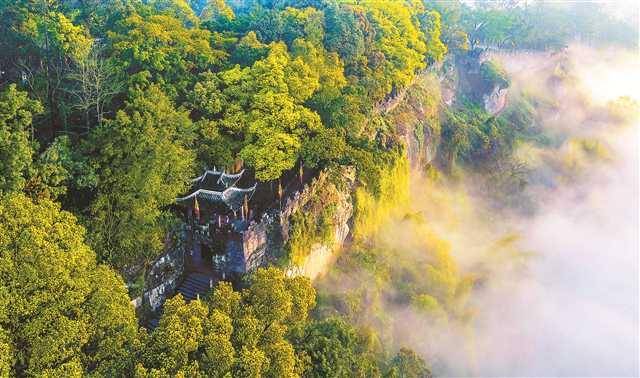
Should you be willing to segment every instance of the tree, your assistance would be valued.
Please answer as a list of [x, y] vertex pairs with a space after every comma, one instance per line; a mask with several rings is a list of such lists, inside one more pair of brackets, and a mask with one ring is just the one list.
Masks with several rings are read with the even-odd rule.
[[100, 258], [118, 268], [137, 267], [155, 257], [162, 250], [164, 237], [171, 218], [166, 209], [187, 187], [188, 180], [192, 175], [194, 156], [188, 148], [191, 144], [193, 132], [191, 122], [186, 111], [177, 109], [157, 85], [152, 85], [147, 88], [137, 88], [132, 91], [126, 107], [117, 113], [114, 119], [106, 120], [103, 125], [93, 129], [89, 139], [85, 144], [86, 153], [90, 156], [90, 162], [98, 176], [97, 193], [90, 207], [90, 239]]
[[199, 368], [197, 362], [190, 358], [200, 347], [203, 337], [208, 310], [205, 304], [198, 300], [186, 303], [180, 294], [165, 302], [163, 314], [158, 327], [151, 336], [143, 354], [144, 368], [139, 367], [139, 376], [144, 371], [146, 375], [155, 376], [159, 374], [171, 376], [181, 375], [186, 376], [196, 376]]
[[46, 105], [45, 112], [46, 120], [52, 131], [58, 131], [61, 127], [67, 125], [64, 113], [64, 77], [69, 66], [75, 62], [82, 61], [88, 55], [92, 42], [87, 30], [83, 26], [74, 24], [71, 19], [64, 14], [58, 3], [49, 1], [37, 2], [19, 1], [6, 11], [14, 16], [9, 18], [13, 23], [9, 29], [9, 33], [18, 46], [20, 53], [17, 57], [17, 65], [22, 80], [27, 86], [33, 96]]
[[359, 9], [366, 14], [367, 18], [375, 30], [373, 43], [367, 56], [369, 68], [373, 70], [372, 79], [378, 82], [377, 86], [373, 83], [366, 83], [374, 89], [373, 97], [379, 99], [392, 91], [393, 87], [403, 87], [409, 85], [417, 70], [424, 68], [424, 55], [427, 50], [424, 36], [417, 19], [416, 9], [408, 6], [401, 2], [389, 1], [366, 0], [357, 2], [354, 8]]
[[387, 377], [400, 378], [431, 378], [432, 376], [431, 372], [422, 358], [417, 355], [414, 351], [402, 347], [400, 350], [391, 361], [390, 364], [389, 370], [386, 375]]
[[[310, 98], [319, 87], [320, 73], [312, 68], [300, 57], [291, 57], [284, 43], [274, 43], [269, 46], [268, 54], [250, 67], [241, 68], [237, 65], [218, 74], [206, 73], [201, 75], [202, 80], [194, 86], [194, 90], [189, 100], [195, 114], [203, 118], [201, 133], [216, 138], [233, 149], [233, 154], [243, 159], [247, 164], [255, 169], [255, 177], [262, 181], [276, 180], [285, 171], [294, 167], [300, 155], [303, 140], [322, 129], [321, 120], [317, 114], [304, 106], [304, 102]], [[212, 155], [210, 151], [203, 151], [203, 155]]]
[[254, 31], [250, 31], [243, 37], [238, 42], [231, 57], [231, 62], [239, 64], [242, 66], [250, 66], [258, 60], [263, 59], [269, 51], [269, 47], [258, 40], [256, 33]]
[[294, 377], [301, 369], [299, 356], [287, 337], [292, 329], [305, 326], [309, 312], [315, 303], [315, 291], [307, 278], [288, 278], [277, 268], [261, 268], [255, 272], [242, 292], [234, 291], [229, 282], [219, 282], [206, 303], [198, 300], [187, 303], [179, 295], [167, 301], [158, 327], [150, 336], [136, 370], [137, 376], [171, 376], [175, 375], [225, 377], [230, 375], [242, 377]]
[[422, 24], [426, 38], [427, 36], [426, 43], [427, 48], [426, 53], [426, 57], [429, 62], [430, 63], [442, 61], [447, 51], [447, 47], [441, 40], [441, 15], [436, 11], [428, 11], [423, 15]]
[[153, 0], [148, 3], [162, 13], [173, 17], [181, 21], [185, 27], [190, 28], [199, 26], [200, 20], [190, 5], [188, 0]]
[[233, 370], [233, 376], [251, 378], [257, 378], [262, 376], [266, 365], [268, 364], [268, 360], [263, 351], [255, 347], [242, 347]]
[[109, 32], [109, 48], [117, 68], [124, 71], [130, 75], [145, 71], [151, 74], [148, 78], [151, 82], [162, 84], [163, 89], [170, 97], [183, 96], [195, 80], [194, 73], [201, 72], [220, 61], [226, 55], [222, 52], [213, 50], [209, 42], [210, 34], [207, 30], [196, 28], [188, 28], [178, 19], [168, 14], [154, 14], [145, 17], [139, 14], [132, 14], [120, 22], [116, 31]]
[[239, 313], [241, 301], [241, 293], [234, 291], [232, 286], [229, 282], [221, 281], [217, 285], [211, 296], [210, 307], [213, 310], [217, 310], [226, 315], [235, 319]]
[[43, 109], [39, 102], [28, 98], [28, 94], [17, 89], [16, 85], [10, 85], [0, 92], [0, 194], [23, 190], [33, 164], [33, 156], [37, 148], [37, 143], [34, 138], [34, 130], [32, 124], [34, 115], [41, 113]]
[[197, 12], [199, 12], [199, 17], [203, 20], [214, 20], [218, 19], [233, 20], [235, 17], [233, 10], [229, 5], [227, 5], [225, 0], [206, 0], [202, 1], [192, 0], [191, 3], [200, 3], [196, 6], [192, 5]]
[[76, 148], [68, 136], [64, 135], [56, 138], [34, 161], [32, 172], [24, 189], [24, 191], [34, 198], [45, 198], [56, 199], [66, 194], [70, 188], [80, 190], [95, 187], [96, 180], [95, 173], [87, 163], [87, 159]]
[[48, 375], [59, 376], [80, 375], [84, 372], [93, 372], [104, 375], [121, 375], [131, 368], [137, 340], [137, 322], [123, 282], [109, 267], [96, 265], [95, 256], [84, 242], [84, 230], [70, 213], [60, 210], [60, 206], [46, 199], [36, 204], [22, 194], [10, 194], [0, 198], [0, 303], [0, 347], [10, 352], [0, 362], [0, 369], [9, 370], [11, 375]]
[[200, 360], [200, 364], [202, 368], [208, 375], [216, 377], [221, 377], [230, 372], [234, 365], [235, 355], [235, 350], [231, 341], [231, 335], [233, 331], [232, 321], [230, 317], [224, 313], [218, 310], [212, 309], [205, 324], [205, 334], [202, 344], [202, 354]]
[[446, 114], [446, 118], [442, 125], [441, 135], [442, 139], [442, 147], [440, 150], [443, 165], [446, 170], [451, 171], [457, 158], [461, 155], [466, 154], [471, 147], [469, 127], [470, 128], [474, 126], [467, 126], [464, 119], [462, 119], [458, 113], [447, 111]]
[[[84, 113], [85, 121], [85, 129], [88, 130], [94, 125], [100, 125], [104, 117], [106, 107], [115, 95], [121, 92], [124, 88], [124, 84], [118, 75], [112, 61], [106, 59], [101, 57], [99, 48], [94, 45], [89, 55], [84, 59], [74, 65], [67, 77], [72, 83], [64, 90], [71, 95], [74, 107], [80, 110]], [[92, 112], [95, 118], [91, 117]]]
[[287, 289], [285, 282], [286, 279], [282, 271], [276, 268], [258, 269], [250, 278], [251, 280], [250, 286], [242, 292], [245, 302], [250, 305], [254, 311], [254, 315], [263, 323], [265, 329], [276, 323], [284, 322], [290, 314], [293, 303], [291, 294]]
[[355, 328], [345, 321], [339, 318], [328, 318], [320, 321], [310, 322], [300, 334], [295, 335], [293, 341], [296, 351], [302, 355], [303, 360], [308, 360], [304, 376], [313, 377], [367, 376], [367, 366], [371, 364], [372, 357], [363, 351], [363, 346]]
[[362, 20], [358, 20], [357, 14], [347, 7], [338, 4], [330, 3], [325, 10], [325, 25], [326, 33], [324, 39], [324, 45], [328, 51], [337, 52], [348, 67], [355, 65], [365, 53], [365, 33], [361, 24]]
[[0, 194], [19, 191], [23, 191], [34, 197], [54, 199], [67, 192], [67, 186], [72, 183], [80, 188], [90, 186], [92, 182], [91, 173], [84, 161], [72, 148], [70, 140], [67, 136], [62, 136], [55, 139], [43, 152], [38, 155], [39, 144], [34, 137], [35, 132], [32, 121], [33, 117], [42, 111], [42, 107], [39, 102], [28, 98], [27, 93], [21, 91], [14, 85], [10, 85], [4, 91], [0, 92], [0, 163]]
[[468, 7], [464, 7], [461, 19], [461, 23], [466, 31], [468, 36], [471, 51], [478, 47], [489, 46], [494, 46], [499, 48], [506, 47], [513, 47], [514, 43], [514, 29], [519, 26], [516, 12], [513, 12], [489, 6], [482, 6], [475, 9]]
[[265, 181], [277, 179], [284, 171], [293, 168], [298, 158], [304, 135], [319, 129], [322, 125], [317, 114], [303, 106], [302, 102], [309, 98], [319, 85], [317, 79], [313, 80], [310, 68], [300, 59], [291, 59], [284, 44], [276, 43], [271, 45], [270, 54], [264, 59], [256, 62], [248, 73], [250, 81], [242, 83], [254, 88], [247, 120], [247, 128], [245, 144], [239, 155], [256, 169], [256, 178]]
[[306, 139], [303, 145], [301, 154], [302, 160], [306, 166], [313, 168], [325, 166], [331, 163], [339, 162], [346, 157], [347, 145], [343, 137], [334, 129], [325, 128], [311, 137]]
[[286, 280], [285, 283], [287, 290], [292, 294], [292, 306], [290, 314], [285, 322], [291, 326], [295, 326], [299, 324], [303, 324], [307, 322], [310, 311], [315, 307], [316, 301], [316, 294], [309, 278], [304, 276], [298, 276]]

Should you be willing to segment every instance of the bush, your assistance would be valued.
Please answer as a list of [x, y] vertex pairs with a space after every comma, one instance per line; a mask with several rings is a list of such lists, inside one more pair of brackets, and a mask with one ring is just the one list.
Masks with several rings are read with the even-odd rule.
[[505, 71], [497, 62], [493, 61], [486, 61], [481, 64], [480, 69], [480, 73], [483, 80], [486, 86], [491, 87], [498, 86], [502, 88], [507, 88], [510, 84], [510, 79]]

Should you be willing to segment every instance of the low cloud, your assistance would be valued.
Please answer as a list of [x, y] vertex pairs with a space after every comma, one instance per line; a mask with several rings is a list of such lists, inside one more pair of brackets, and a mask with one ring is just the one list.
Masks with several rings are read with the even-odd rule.
[[[596, 156], [586, 162], [578, 177], [568, 178], [547, 160], [535, 168], [549, 176], [554, 184], [533, 182], [532, 189], [538, 206], [533, 216], [507, 218], [521, 238], [518, 244], [520, 250], [533, 252], [522, 270], [508, 266], [493, 267], [488, 283], [471, 298], [478, 311], [474, 319], [476, 363], [473, 373], [482, 376], [635, 376], [639, 375], [638, 264], [639, 241], [638, 236], [638, 125], [619, 125], [606, 114], [608, 104], [621, 96], [635, 96], [639, 87], [640, 67], [637, 54], [612, 49], [596, 51], [582, 46], [571, 46], [561, 58], [523, 55], [503, 57], [506, 68], [512, 74], [517, 90], [549, 91], [556, 108], [542, 119], [543, 127], [564, 133], [564, 144], [545, 152], [561, 160], [566, 158], [568, 148], [574, 139], [588, 137], [602, 143], [609, 152], [606, 159]], [[551, 75], [558, 75], [558, 69], [566, 69], [570, 84], [549, 87]]]
[[[377, 314], [358, 313], [360, 324], [376, 328], [385, 341], [397, 347], [408, 345], [431, 362], [436, 373], [442, 376], [635, 376], [639, 374], [638, 227], [638, 124], [624, 125], [610, 114], [609, 103], [621, 96], [633, 96], [640, 86], [640, 66], [636, 54], [618, 50], [597, 51], [581, 46], [572, 46], [561, 54], [521, 54], [497, 56], [513, 79], [512, 94], [528, 93], [547, 100], [549, 104], [539, 104], [541, 128], [558, 138], [556, 143], [544, 148], [525, 143], [516, 154], [528, 159], [530, 184], [523, 195], [534, 202], [535, 212], [496, 210], [483, 194], [492, 185], [479, 185], [477, 177], [458, 183], [435, 184], [419, 178], [412, 183], [412, 197], [408, 208], [401, 210], [410, 215], [419, 214], [421, 227], [410, 226], [412, 220], [391, 218], [367, 247], [397, 251], [392, 254], [398, 265], [440, 264], [441, 272], [448, 272], [447, 260], [437, 261], [440, 251], [451, 258], [456, 277], [472, 277], [477, 281], [462, 309], [452, 302], [446, 306], [457, 313], [445, 322], [397, 299], [397, 283], [379, 292], [371, 274], [353, 266], [321, 284], [322, 290], [338, 292], [364, 287], [372, 291], [363, 297], [378, 304], [369, 309]], [[423, 276], [411, 280], [431, 280], [426, 271]], [[453, 275], [442, 274], [441, 280], [446, 283]]]

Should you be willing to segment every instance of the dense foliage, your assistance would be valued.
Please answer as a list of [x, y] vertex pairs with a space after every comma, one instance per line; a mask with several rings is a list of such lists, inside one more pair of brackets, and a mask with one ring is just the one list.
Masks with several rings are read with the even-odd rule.
[[[365, 243], [395, 206], [407, 200], [408, 171], [395, 125], [403, 116], [392, 109], [395, 98], [424, 96], [424, 117], [414, 131], [422, 146], [426, 126], [441, 143], [437, 163], [449, 173], [459, 164], [485, 173], [510, 162], [517, 143], [536, 137], [531, 105], [526, 98], [497, 117], [488, 115], [477, 103], [462, 101], [438, 115], [441, 98], [423, 72], [435, 72], [457, 58], [476, 57], [485, 48], [559, 49], [577, 37], [594, 44], [606, 39], [624, 45], [635, 42], [635, 28], [604, 14], [597, 4], [574, 8], [541, 2], [528, 7], [481, 3], [474, 7], [461, 2], [430, 0], [108, 0], [104, 1], [0, 0], [0, 237], [0, 376], [253, 376], [362, 376], [429, 377], [430, 367], [411, 350], [381, 347], [379, 336], [354, 325], [377, 300], [376, 289], [405, 280], [408, 284], [395, 287], [398, 303], [408, 303], [431, 316], [445, 319], [466, 317], [464, 299], [470, 284], [449, 259], [448, 250], [418, 218], [407, 221], [415, 232], [427, 234], [426, 248], [435, 250], [434, 259], [410, 266], [392, 264], [403, 251], [371, 248]], [[315, 319], [311, 319], [317, 296], [308, 279], [288, 277], [276, 268], [257, 270], [239, 289], [221, 282], [206, 301], [185, 302], [179, 295], [167, 302], [157, 330], [139, 329], [123, 278], [132, 281], [162, 252], [179, 218], [172, 206], [197, 171], [210, 167], [246, 168], [248, 178], [271, 185], [296, 167], [319, 169], [338, 166], [353, 166], [357, 175], [355, 236], [355, 253], [339, 263], [350, 269], [355, 264], [377, 283], [352, 296], [324, 298]], [[336, 188], [330, 185], [324, 193], [314, 193], [317, 201], [294, 214], [286, 258], [298, 262], [313, 243], [331, 238]], [[478, 70], [487, 87], [508, 87], [509, 79], [495, 62], [485, 62]], [[577, 141], [577, 149], [597, 152], [599, 146]], [[321, 317], [333, 307], [340, 307], [339, 317]], [[426, 271], [430, 278], [427, 282], [416, 279]]]
[[266, 376], [270, 377], [348, 375], [357, 367], [365, 377], [387, 366], [372, 356], [360, 334], [349, 324], [337, 319], [311, 321], [308, 316], [315, 303], [315, 291], [307, 278], [288, 278], [277, 268], [261, 269], [249, 278], [246, 289], [236, 292], [229, 283], [221, 282], [205, 302], [198, 300], [186, 303], [180, 295], [166, 302], [158, 328], [149, 334], [138, 328], [133, 307], [129, 303], [124, 283], [113, 270], [103, 265], [96, 265], [95, 257], [83, 239], [84, 230], [70, 213], [60, 210], [59, 206], [48, 200], [36, 204], [23, 195], [7, 195], [0, 203], [0, 301], [2, 310], [0, 314], [0, 372], [5, 375], [79, 376], [87, 372], [100, 376], [123, 376], [135, 371], [135, 376], [227, 376]]
[[0, 347], [3, 352], [0, 362], [0, 370], [3, 376], [19, 375], [78, 376], [89, 370], [105, 376], [121, 373], [132, 367], [130, 356], [137, 344], [137, 321], [123, 281], [110, 267], [96, 264], [95, 256], [84, 241], [84, 230], [72, 215], [49, 200], [43, 200], [36, 204], [22, 194], [10, 194], [0, 201]]
[[27, 1], [1, 3], [3, 56], [0, 60], [2, 93], [1, 143], [2, 173], [1, 193], [24, 191], [35, 197], [59, 198], [65, 208], [76, 213], [88, 229], [88, 239], [100, 260], [134, 273], [161, 251], [163, 235], [173, 222], [166, 206], [183, 190], [188, 179], [201, 167], [230, 167], [242, 162], [258, 181], [274, 181], [301, 161], [311, 168], [345, 163], [357, 165], [362, 181], [376, 187], [376, 166], [388, 152], [377, 135], [386, 131], [384, 123], [372, 116], [376, 104], [398, 89], [409, 85], [418, 71], [443, 58], [447, 48], [440, 40], [441, 21], [438, 13], [414, 2], [379, 1], [337, 2], [322, 1], [246, 2], [125, 1], [89, 3], [45, 1], [42, 7]]
[[[24, 191], [33, 197], [59, 199], [65, 208], [76, 213], [89, 230], [89, 241], [101, 260], [135, 272], [160, 251], [162, 235], [171, 224], [171, 214], [165, 210], [197, 168], [217, 166], [235, 167], [241, 161], [259, 181], [275, 181], [299, 162], [311, 168], [342, 164], [355, 165], [360, 181], [376, 193], [379, 189], [378, 167], [392, 160], [389, 154], [389, 126], [376, 113], [376, 106], [412, 83], [417, 72], [443, 60], [447, 52], [460, 55], [479, 46], [541, 48], [563, 46], [576, 35], [596, 42], [614, 32], [616, 41], [625, 42], [632, 31], [625, 22], [615, 22], [594, 5], [580, 10], [579, 22], [564, 22], [575, 9], [542, 3], [531, 7], [484, 5], [473, 7], [460, 3], [432, 1], [239, 1], [142, 1], [105, 2], [44, 1], [41, 6], [31, 1], [3, 2], [0, 6], [3, 57], [0, 62], [2, 116], [0, 120], [1, 192]], [[482, 71], [488, 80], [505, 81], [497, 68], [487, 64]]]

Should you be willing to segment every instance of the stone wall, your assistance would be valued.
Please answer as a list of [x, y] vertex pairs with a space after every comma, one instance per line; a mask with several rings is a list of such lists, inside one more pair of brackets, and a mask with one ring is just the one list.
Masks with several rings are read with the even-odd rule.
[[274, 216], [265, 213], [259, 223], [252, 222], [248, 227], [246, 231], [242, 232], [242, 249], [245, 265], [245, 272], [249, 272], [266, 263], [266, 255], [269, 243], [269, 233], [275, 222]]
[[184, 273], [185, 255], [184, 245], [185, 231], [182, 230], [177, 242], [172, 245], [169, 251], [157, 258], [151, 265], [145, 278], [145, 290], [140, 300], [136, 300], [136, 304], [147, 306], [153, 311], [157, 310], [167, 298], [173, 295]]
[[143, 294], [142, 303], [149, 306], [152, 311], [158, 310], [165, 300], [174, 294], [177, 287], [179, 283], [181, 276], [175, 276], [165, 281], [159, 285], [147, 291]]

